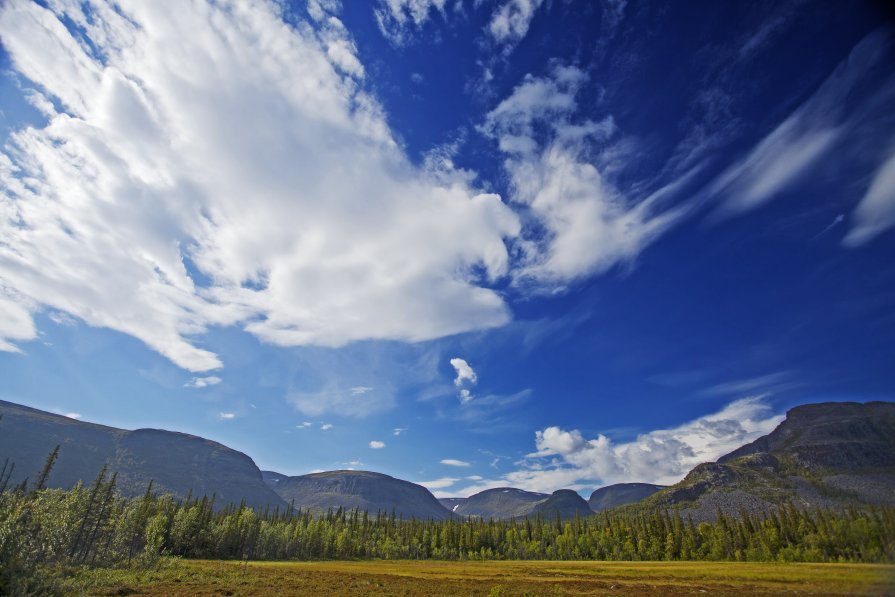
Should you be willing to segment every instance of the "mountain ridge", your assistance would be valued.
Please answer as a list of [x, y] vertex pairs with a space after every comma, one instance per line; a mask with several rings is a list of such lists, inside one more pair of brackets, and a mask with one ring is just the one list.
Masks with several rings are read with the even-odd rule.
[[109, 466], [109, 472], [118, 472], [117, 487], [122, 496], [142, 495], [151, 480], [156, 491], [171, 494], [181, 498], [189, 494], [215, 496], [218, 507], [243, 501], [255, 508], [286, 507], [286, 503], [264, 484], [260, 470], [249, 456], [215, 441], [186, 433], [148, 428], [128, 430], [83, 421], [0, 400], [0, 459], [7, 459], [16, 465], [9, 483], [18, 484], [27, 477], [33, 482], [49, 454], [57, 444], [60, 448], [58, 459], [48, 479], [48, 487], [70, 488], [78, 482], [90, 483], [105, 464]]

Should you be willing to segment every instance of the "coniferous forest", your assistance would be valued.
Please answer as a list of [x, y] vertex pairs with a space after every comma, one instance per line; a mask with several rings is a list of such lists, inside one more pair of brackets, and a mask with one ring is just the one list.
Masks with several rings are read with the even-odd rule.
[[116, 476], [103, 469], [89, 486], [79, 485], [67, 491], [43, 487], [58, 452], [53, 452], [33, 485], [7, 486], [8, 464], [0, 475], [0, 594], [32, 592], [42, 581], [42, 571], [61, 566], [155, 566], [162, 556], [221, 559], [294, 560], [346, 559], [547, 560], [668, 560], [856, 562], [895, 562], [895, 507], [830, 510], [797, 508], [790, 504], [758, 517], [745, 512], [735, 519], [718, 513], [717, 521], [697, 523], [672, 511], [648, 511], [629, 507], [572, 520], [533, 518], [495, 521], [454, 519], [446, 521], [405, 520], [392, 514], [337, 510], [318, 517], [299, 510], [257, 512], [243, 505], [215, 509], [214, 497], [175, 499], [169, 495], [156, 495], [150, 484], [143, 496], [127, 499], [116, 493]]

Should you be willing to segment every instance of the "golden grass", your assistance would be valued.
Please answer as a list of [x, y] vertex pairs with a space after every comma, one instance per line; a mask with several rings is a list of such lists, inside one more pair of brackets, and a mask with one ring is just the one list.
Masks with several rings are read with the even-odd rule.
[[156, 571], [103, 570], [81, 571], [68, 581], [70, 591], [96, 595], [191, 595], [208, 596], [231, 595], [477, 595], [495, 597], [502, 595], [585, 595], [630, 596], [638, 595], [711, 596], [879, 596], [895, 595], [895, 565], [678, 562], [495, 562], [394, 561], [322, 562], [249, 562], [168, 560]]

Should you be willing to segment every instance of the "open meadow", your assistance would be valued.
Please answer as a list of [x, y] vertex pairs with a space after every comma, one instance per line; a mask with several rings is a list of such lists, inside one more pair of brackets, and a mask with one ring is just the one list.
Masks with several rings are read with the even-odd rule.
[[67, 592], [95, 595], [347, 595], [478, 595], [495, 597], [499, 595], [595, 595], [618, 596], [649, 595], [689, 596], [696, 595], [727, 596], [883, 596], [895, 594], [895, 566], [860, 564], [808, 564], [685, 562], [595, 562], [512, 561], [506, 562], [389, 561], [323, 562], [248, 562], [201, 560], [165, 560], [157, 570], [137, 571], [106, 569], [83, 570], [66, 580]]

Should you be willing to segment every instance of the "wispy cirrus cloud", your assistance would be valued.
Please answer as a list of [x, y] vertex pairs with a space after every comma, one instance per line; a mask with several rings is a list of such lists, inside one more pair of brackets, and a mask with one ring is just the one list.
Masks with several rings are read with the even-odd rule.
[[852, 214], [851, 227], [842, 242], [848, 247], [858, 247], [870, 241], [883, 232], [895, 226], [895, 151], [893, 151], [876, 172], [866, 192]]
[[447, 477], [444, 477], [429, 481], [419, 481], [416, 483], [432, 491], [446, 488], [451, 486], [460, 480], [459, 478]]
[[[396, 45], [402, 45], [408, 42], [417, 31], [435, 14], [445, 15], [447, 0], [379, 0], [378, 5], [374, 12], [380, 32], [392, 43]], [[461, 8], [461, 2], [457, 1], [455, 5], [456, 10]]]
[[[879, 110], [895, 101], [895, 77], [885, 71], [885, 62], [892, 50], [891, 31], [879, 30], [864, 38], [811, 96], [750, 150], [747, 155], [724, 170], [709, 187], [709, 194], [721, 200], [716, 216], [729, 217], [760, 207], [807, 178], [826, 160], [831, 160], [835, 149], [848, 142], [857, 149], [862, 161], [867, 154], [878, 155], [888, 147], [893, 133], [893, 123], [879, 118]], [[851, 230], [845, 244], [855, 245], [865, 234]], [[834, 153], [838, 161], [855, 161], [856, 157], [845, 150]], [[856, 212], [857, 230], [868, 221], [860, 206]], [[866, 118], [872, 118], [877, 125], [870, 130], [873, 137], [867, 135]], [[895, 224], [895, 206], [890, 210], [884, 207], [880, 212], [888, 214]], [[887, 199], [875, 198], [871, 204], [888, 205]], [[873, 197], [885, 197], [877, 189], [886, 188], [883, 183], [873, 192]], [[884, 162], [876, 175], [886, 176]]]
[[494, 11], [487, 27], [488, 33], [497, 43], [504, 46], [504, 51], [507, 52], [526, 36], [532, 21], [544, 0], [504, 0]]
[[471, 463], [456, 459], [442, 459], [440, 462], [441, 464], [454, 467], [469, 467]]

